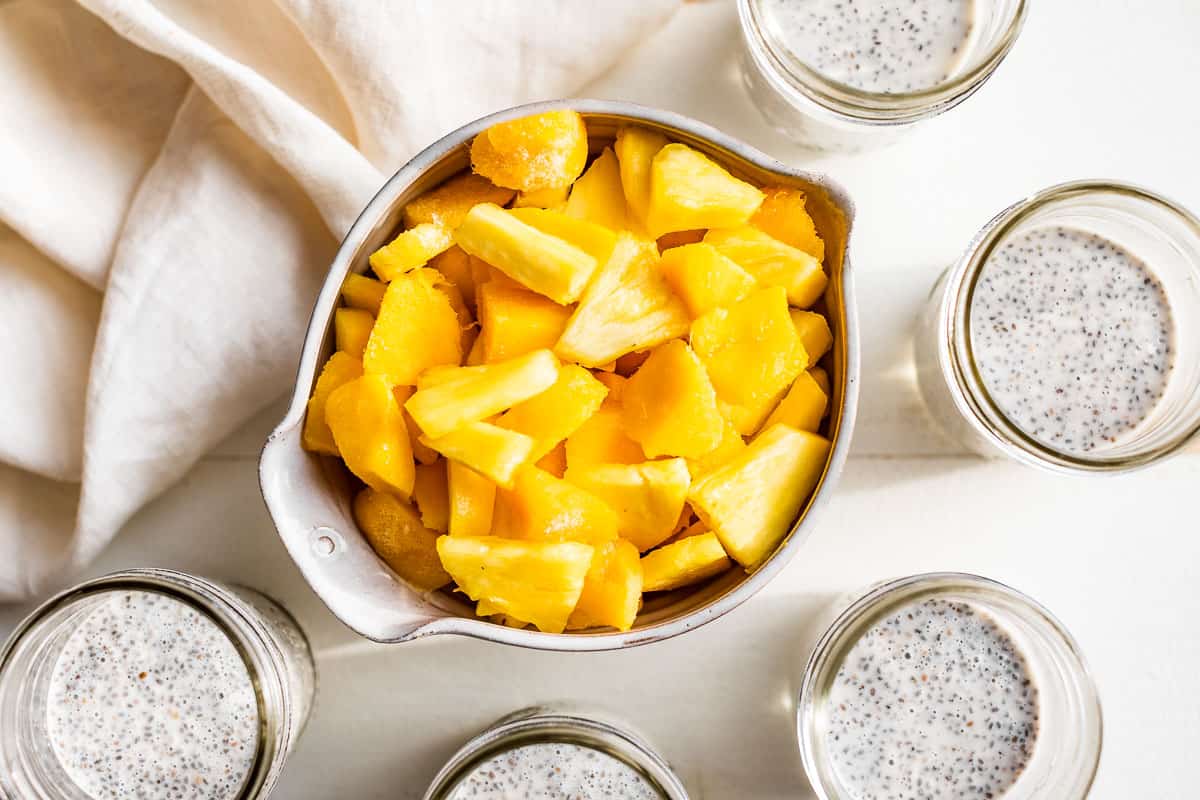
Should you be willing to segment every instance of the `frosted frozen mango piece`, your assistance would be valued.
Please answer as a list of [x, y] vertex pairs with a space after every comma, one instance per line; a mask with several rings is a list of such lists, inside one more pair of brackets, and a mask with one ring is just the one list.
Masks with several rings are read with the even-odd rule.
[[619, 535], [644, 551], [656, 546], [673, 534], [688, 494], [690, 476], [684, 459], [670, 459], [629, 465], [601, 464], [577, 468], [570, 464], [566, 474], [567, 480], [586, 490], [608, 504], [617, 514]]
[[336, 345], [338, 350], [361, 359], [363, 355], [372, 329], [375, 323], [375, 317], [369, 312], [361, 309], [343, 308], [337, 308], [335, 312], [334, 324]]
[[338, 388], [362, 376], [363, 372], [361, 360], [343, 352], [335, 352], [326, 363], [318, 377], [312, 394], [309, 400], [301, 438], [302, 447], [306, 450], [335, 456], [339, 454], [333, 435], [326, 421], [326, 406], [329, 396]]
[[642, 567], [637, 548], [627, 541], [619, 540], [596, 546], [579, 600], [567, 623], [567, 629], [573, 630], [597, 627], [612, 627], [622, 631], [630, 631], [640, 608], [643, 584]]
[[507, 204], [516, 193], [511, 189], [497, 186], [482, 176], [467, 172], [453, 177], [408, 203], [404, 210], [403, 221], [405, 228], [412, 228], [424, 223], [432, 223], [452, 230], [458, 226], [471, 208], [480, 203]]
[[561, 212], [536, 208], [511, 209], [510, 214], [525, 223], [545, 233], [563, 240], [577, 247], [595, 258], [598, 264], [604, 263], [609, 257], [616, 242], [617, 234], [602, 225], [573, 217]]
[[601, 225], [615, 232], [619, 232], [629, 227], [619, 165], [612, 148], [605, 148], [572, 187], [564, 211], [569, 216]]
[[617, 539], [617, 515], [607, 504], [584, 489], [531, 465], [518, 470], [511, 490], [500, 489], [499, 495], [508, 515], [506, 533], [508, 537], [553, 541], [578, 541], [595, 545]]
[[702, 364], [686, 343], [677, 339], [665, 343], [654, 349], [647, 360], [628, 380], [621, 394], [624, 428], [632, 439], [639, 442], [647, 457], [672, 456], [699, 457], [716, 448], [723, 438], [726, 422], [718, 408], [716, 393]]
[[433, 223], [423, 223], [397, 235], [390, 243], [372, 253], [369, 259], [371, 267], [382, 281], [392, 282], [399, 275], [426, 264], [430, 259], [449, 248], [453, 242], [450, 229]]
[[364, 536], [380, 558], [401, 578], [420, 591], [433, 591], [450, 583], [451, 577], [442, 567], [436, 548], [437, 533], [423, 524], [416, 511], [406, 502], [392, 495], [365, 488], [357, 494], [353, 503], [354, 517]]
[[422, 523], [429, 529], [443, 533], [448, 530], [449, 514], [447, 462], [440, 460], [431, 464], [420, 464], [416, 466], [413, 498], [420, 513]]
[[745, 224], [758, 209], [763, 200], [763, 193], [751, 184], [733, 177], [728, 171], [701, 153], [683, 144], [671, 143], [662, 148], [655, 156], [651, 168], [650, 197], [645, 226], [653, 238], [675, 231], [731, 227]]
[[750, 293], [756, 286], [755, 278], [708, 243], [696, 243], [673, 248], [663, 251], [661, 258], [662, 271], [672, 289], [683, 301], [693, 319], [701, 316], [716, 307], [732, 305]]
[[433, 270], [420, 269], [400, 276], [389, 285], [364, 355], [364, 369], [367, 374], [384, 376], [392, 385], [412, 385], [420, 373], [432, 366], [447, 364], [460, 364], [462, 356], [462, 334], [460, 320], [447, 294], [437, 287], [443, 276]]
[[749, 272], [762, 286], [780, 286], [786, 289], [789, 302], [798, 307], [807, 308], [820, 299], [828, 283], [828, 279], [819, 262], [811, 255], [781, 242], [750, 225], [709, 231], [704, 240]]
[[828, 322], [824, 316], [815, 312], [794, 309], [790, 309], [789, 313], [808, 355], [808, 367], [812, 367], [832, 347], [833, 337]]
[[707, 579], [723, 572], [732, 565], [718, 537], [710, 531], [682, 538], [673, 543], [665, 545], [643, 556], [641, 560], [644, 578], [643, 589], [648, 592], [673, 590]]
[[815, 379], [807, 372], [800, 372], [788, 392], [763, 424], [765, 428], [777, 423], [782, 423], [802, 431], [816, 432], [827, 411], [828, 398]]
[[570, 308], [558, 304], [548, 298], [510, 282], [491, 281], [480, 287], [478, 307], [480, 326], [481, 355], [484, 363], [492, 363], [516, 357], [536, 350], [554, 347], [565, 328], [571, 313]]
[[813, 219], [806, 210], [806, 197], [803, 191], [795, 188], [774, 187], [764, 189], [765, 200], [749, 222], [774, 238], [811, 255], [819, 262], [824, 262], [825, 244], [817, 232]]
[[368, 311], [373, 315], [378, 315], [387, 287], [385, 283], [363, 275], [351, 273], [346, 278], [343, 284], [341, 292], [342, 297], [347, 306]]
[[341, 456], [352, 473], [376, 491], [395, 493], [407, 499], [412, 495], [415, 476], [415, 466], [402, 412], [386, 379], [376, 375], [365, 375], [338, 388], [329, 396], [326, 407], [326, 418]]
[[461, 463], [447, 460], [449, 506], [448, 532], [453, 536], [484, 536], [491, 532], [496, 492], [496, 487], [493, 482]]
[[588, 152], [587, 134], [581, 114], [572, 110], [560, 110], [494, 124], [476, 136], [471, 145], [472, 169], [498, 185], [526, 192], [568, 186], [584, 171]]
[[561, 367], [555, 383], [544, 391], [514, 406], [499, 418], [497, 425], [529, 435], [535, 442], [531, 457], [535, 461], [547, 454], [582, 425], [599, 409], [608, 393], [607, 388], [584, 368], [570, 363]]
[[631, 217], [643, 228], [650, 202], [651, 188], [651, 171], [654, 157], [669, 142], [662, 134], [639, 127], [622, 127], [617, 133], [614, 149], [619, 165], [619, 170], [623, 191]]
[[530, 437], [484, 422], [470, 422], [439, 438], [422, 437], [423, 443], [450, 459], [469, 467], [502, 488], [511, 488], [517, 472], [529, 459], [533, 443]]

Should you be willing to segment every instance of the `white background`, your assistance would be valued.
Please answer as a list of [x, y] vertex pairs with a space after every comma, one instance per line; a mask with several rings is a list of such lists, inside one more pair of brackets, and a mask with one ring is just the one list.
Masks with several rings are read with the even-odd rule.
[[[275, 796], [281, 798], [418, 798], [440, 765], [462, 741], [500, 715], [535, 702], [571, 700], [607, 710], [639, 727], [676, 767], [695, 798], [811, 798], [796, 755], [791, 691], [814, 631], [813, 614], [833, 597], [879, 579], [920, 571], [951, 569], [979, 572], [1019, 587], [1052, 608], [1075, 634], [1093, 667], [1105, 710], [1105, 746], [1093, 798], [1184, 798], [1198, 795], [1193, 767], [1200, 744], [1200, 526], [1195, 512], [1200, 458], [1195, 452], [1135, 476], [1094, 480], [1061, 478], [969, 456], [935, 432], [915, 393], [909, 360], [909, 328], [934, 278], [990, 215], [1051, 182], [1103, 176], [1139, 182], [1200, 210], [1200, 3], [1195, 0], [1036, 0], [1021, 41], [988, 85], [963, 105], [889, 150], [862, 156], [813, 159], [768, 130], [742, 90], [734, 66], [740, 36], [731, 2], [687, 3], [674, 21], [606, 77], [579, 94], [666, 107], [702, 119], [786, 161], [826, 171], [849, 187], [859, 211], [853, 251], [864, 339], [862, 400], [853, 454], [828, 512], [802, 552], [765, 592], [722, 620], [682, 638], [625, 652], [574, 656], [532, 652], [447, 637], [387, 648], [360, 641], [326, 612], [286, 557], [259, 497], [256, 474], [257, 452], [283, 406], [257, 418], [200, 463], [178, 486], [135, 518], [89, 574], [136, 566], [167, 566], [253, 585], [280, 599], [302, 620], [318, 653], [320, 689], [316, 712]], [[0, 607], [0, 635], [6, 634], [28, 607]]]

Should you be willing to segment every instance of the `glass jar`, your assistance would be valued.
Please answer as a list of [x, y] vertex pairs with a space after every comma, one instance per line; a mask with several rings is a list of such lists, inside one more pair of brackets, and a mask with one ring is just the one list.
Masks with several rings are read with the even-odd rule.
[[948, 77], [930, 88], [901, 93], [866, 91], [832, 79], [803, 62], [790, 47], [770, 8], [780, 0], [737, 0], [744, 45], [740, 53], [742, 78], [751, 98], [771, 126], [800, 144], [819, 150], [854, 152], [886, 145], [919, 123], [955, 107], [982, 86], [1009, 52], [1018, 37], [1026, 15], [1029, 0], [976, 0], [970, 5], [974, 22]]
[[[1069, 474], [1119, 473], [1146, 466], [1180, 450], [1200, 432], [1200, 222], [1187, 211], [1160, 196], [1134, 186], [1100, 182], [1078, 182], [1055, 186], [1011, 206], [989, 222], [973, 239], [963, 257], [937, 281], [919, 321], [915, 341], [916, 366], [920, 389], [933, 418], [951, 437], [981, 455], [1013, 458], [1023, 463]], [[1010, 421], [988, 390], [974, 356], [970, 320], [972, 299], [982, 268], [997, 249], [1028, 231], [1048, 226], [1061, 226], [1096, 234], [1121, 246], [1147, 266], [1161, 284], [1175, 324], [1173, 366], [1162, 396], [1142, 422], [1114, 443], [1082, 455], [1060, 451], [1032, 437]]]
[[245, 800], [268, 796], [307, 719], [315, 688], [314, 665], [306, 638], [291, 617], [271, 600], [249, 589], [230, 587], [171, 570], [141, 569], [112, 574], [74, 587], [45, 603], [19, 625], [0, 652], [0, 796], [28, 800], [87, 800], [103, 787], [115, 785], [122, 796], [131, 793], [129, 780], [146, 781], [147, 771], [159, 767], [155, 789], [161, 797], [192, 797], [199, 780], [212, 778], [203, 791], [205, 797]]
[[[636, 776], [638, 793], [630, 793], [629, 797], [644, 797], [651, 794], [663, 800], [688, 800], [687, 792], [667, 764], [638, 736], [618, 724], [590, 714], [586, 716], [567, 709], [536, 707], [517, 712], [502, 719], [464, 745], [439, 772], [425, 796], [425, 800], [455, 800], [457, 788], [481, 767], [496, 758], [526, 747], [567, 745], [582, 748], [581, 752], [595, 751], [619, 762], [621, 771]], [[496, 797], [507, 797], [516, 795], [502, 794]]]
[[[1025, 660], [1025, 667], [1036, 691], [1036, 736], [1029, 759], [1003, 794], [1005, 800], [1043, 799], [1080, 800], [1086, 797], [1098, 769], [1102, 740], [1102, 717], [1097, 692], [1078, 647], [1061, 623], [1037, 602], [1010, 587], [982, 577], [959, 573], [929, 573], [902, 578], [877, 585], [841, 613], [821, 638], [807, 664], [797, 704], [798, 739], [803, 765], [820, 800], [841, 800], [852, 797], [834, 763], [831, 749], [843, 732], [835, 732], [830, 701], [835, 682], [850, 651], [870, 628], [903, 608], [929, 599], [965, 604], [998, 626]], [[928, 677], [936, 687], [937, 673]], [[935, 715], [931, 712], [929, 726], [933, 728]]]

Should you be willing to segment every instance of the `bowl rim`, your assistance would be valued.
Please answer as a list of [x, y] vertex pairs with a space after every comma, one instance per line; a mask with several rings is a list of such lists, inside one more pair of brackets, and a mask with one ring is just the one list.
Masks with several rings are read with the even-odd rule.
[[[624, 101], [577, 98], [565, 98], [522, 104], [491, 113], [459, 127], [420, 151], [381, 186], [348, 230], [332, 260], [308, 322], [288, 410], [268, 438], [259, 463], [260, 489], [279, 536], [312, 590], [339, 620], [366, 638], [381, 642], [402, 642], [447, 633], [539, 650], [583, 652], [622, 649], [671, 638], [724, 616], [763, 589], [792, 560], [827, 505], [847, 460], [857, 411], [861, 359], [851, 257], [855, 208], [845, 188], [825, 175], [790, 167], [744, 142], [683, 114]], [[801, 179], [826, 191], [845, 219], [845, 245], [840, 272], [845, 324], [845, 374], [839, 426], [824, 474], [807, 508], [771, 556], [722, 595], [703, 606], [631, 631], [591, 633], [566, 632], [559, 634], [511, 628], [482, 619], [432, 615], [401, 637], [366, 630], [359, 620], [351, 621], [334, 609], [325, 593], [339, 588], [306, 568], [295, 549], [310, 546], [284, 537], [276, 505], [288, 502], [278, 496], [280, 488], [270, 473], [272, 449], [298, 441], [322, 345], [345, 278], [351, 272], [355, 254], [405, 190], [445, 157], [491, 125], [525, 116], [567, 109], [583, 114], [625, 118], [635, 123], [643, 122], [701, 140], [764, 171], [781, 176]]]

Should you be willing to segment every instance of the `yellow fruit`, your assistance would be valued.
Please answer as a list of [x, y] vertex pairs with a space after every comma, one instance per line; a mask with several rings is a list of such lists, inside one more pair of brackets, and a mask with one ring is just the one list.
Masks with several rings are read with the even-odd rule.
[[433, 223], [423, 223], [401, 233], [388, 244], [372, 253], [369, 259], [371, 267], [383, 281], [391, 282], [398, 276], [413, 269], [423, 266], [432, 258], [450, 247], [453, 241], [450, 229]]
[[343, 308], [337, 308], [335, 312], [334, 324], [337, 349], [355, 357], [361, 359], [375, 321], [374, 316], [369, 312], [361, 309]]
[[568, 216], [598, 224], [616, 232], [627, 229], [626, 200], [623, 191], [619, 164], [612, 148], [605, 148], [572, 187], [564, 211]]
[[583, 295], [555, 349], [561, 358], [591, 367], [599, 366], [630, 352], [646, 349], [686, 333], [690, 319], [681, 301], [672, 293], [659, 268], [657, 248], [654, 244], [623, 233], [619, 238], [610, 258], [599, 270]]
[[367, 374], [384, 376], [391, 385], [412, 385], [423, 370], [436, 365], [459, 364], [462, 357], [460, 320], [446, 293], [437, 288], [443, 277], [434, 270], [420, 269], [400, 276], [389, 285], [364, 355], [364, 369]]
[[478, 307], [480, 326], [481, 355], [484, 363], [492, 363], [509, 359], [540, 349], [553, 348], [566, 326], [572, 311], [541, 295], [510, 282], [488, 281], [478, 290]]
[[347, 306], [368, 311], [373, 315], [378, 315], [387, 287], [385, 283], [366, 276], [352, 273], [346, 276], [341, 292], [342, 297]]
[[718, 537], [710, 532], [679, 539], [647, 554], [641, 560], [644, 577], [643, 589], [648, 592], [672, 590], [708, 579], [724, 571], [732, 565]]
[[444, 533], [448, 530], [449, 520], [449, 508], [447, 462], [440, 461], [432, 464], [421, 464], [416, 467], [413, 498], [419, 511], [423, 525], [431, 530]]
[[364, 536], [380, 558], [402, 579], [420, 591], [430, 592], [449, 584], [452, 578], [442, 567], [436, 546], [437, 533], [425, 526], [409, 504], [389, 494], [366, 488], [357, 494], [353, 502], [354, 517]]
[[507, 514], [505, 535], [514, 538], [554, 541], [577, 541], [595, 545], [617, 539], [617, 515], [608, 505], [585, 490], [536, 467], [526, 467], [518, 470], [512, 490], [499, 490], [498, 499], [504, 506]]
[[450, 459], [466, 465], [502, 488], [511, 488], [517, 472], [529, 459], [533, 443], [530, 437], [484, 422], [470, 422], [439, 438], [422, 437], [423, 443]]
[[669, 142], [662, 134], [638, 127], [625, 127], [618, 131], [614, 145], [614, 151], [619, 163], [620, 179], [630, 215], [639, 225], [644, 226], [651, 196], [651, 174], [654, 157]]
[[530, 436], [535, 442], [531, 457], [536, 462], [585, 423], [600, 407], [608, 393], [607, 388], [583, 368], [573, 364], [561, 367], [555, 383], [543, 392], [514, 406], [497, 420], [498, 425]]
[[823, 241], [817, 232], [815, 224], [805, 207], [805, 193], [799, 189], [776, 187], [764, 189], [765, 200], [749, 222], [774, 238], [811, 255], [820, 263], [824, 260], [825, 247]]
[[829, 281], [817, 260], [807, 253], [777, 240], [750, 225], [709, 231], [704, 240], [745, 269], [763, 286], [780, 286], [786, 289], [789, 303], [805, 309], [820, 299]]
[[464, 361], [464, 366], [479, 366], [485, 364], [483, 345], [483, 339], [482, 335], [478, 335], [474, 341]]
[[574, 110], [561, 110], [535, 115], [496, 124], [476, 136], [471, 147], [472, 168], [475, 172], [488, 178], [495, 184], [525, 192], [568, 186], [583, 172], [588, 154], [587, 134], [582, 117]]
[[681, 340], [676, 339], [663, 344], [653, 350], [647, 360], [628, 381], [622, 390], [623, 424], [630, 437], [640, 443], [647, 457], [672, 456], [699, 457], [715, 449], [722, 440], [726, 422], [717, 406], [717, 396], [704, 368], [689, 346]]
[[779, 398], [807, 363], [807, 356], [789, 316], [786, 295], [781, 287], [756, 290], [736, 305], [715, 309], [694, 322], [691, 329], [691, 345], [708, 372], [719, 399], [729, 406], [729, 415], [738, 431], [747, 435], [756, 432]]
[[591, 374], [593, 377], [607, 388], [609, 392], [609, 396], [619, 401], [620, 397], [628, 380], [629, 379], [614, 372], [597, 371]]
[[763, 193], [749, 183], [735, 178], [725, 169], [694, 149], [679, 143], [665, 145], [655, 156], [651, 168], [650, 197], [646, 218], [646, 226], [651, 236], [658, 237], [671, 232], [699, 229], [732, 227], [745, 224], [758, 209], [763, 200]]
[[461, 343], [460, 352], [467, 353], [473, 345], [478, 334], [473, 313], [466, 303], [458, 287], [443, 277], [436, 282], [436, 287], [445, 294], [458, 319]]
[[453, 230], [458, 226], [471, 208], [480, 203], [492, 203], [505, 206], [515, 195], [513, 190], [497, 186], [482, 176], [471, 173], [463, 173], [452, 178], [408, 203], [404, 210], [403, 221], [404, 228], [412, 228], [424, 223], [433, 223]]
[[823, 315], [813, 312], [796, 309], [791, 309], [789, 313], [808, 355], [808, 367], [812, 367], [832, 346], [833, 339], [828, 322]]
[[661, 253], [667, 250], [701, 242], [706, 232], [703, 230], [689, 230], [667, 233], [657, 238], [657, 246]]
[[609, 505], [617, 514], [619, 535], [644, 551], [656, 546], [673, 534], [688, 494], [690, 476], [684, 459], [670, 459], [629, 465], [601, 464], [576, 468], [574, 464], [569, 465], [566, 475], [567, 480], [588, 491]]
[[832, 397], [832, 391], [830, 379], [826, 370], [818, 365], [807, 370], [821, 388], [827, 397]]
[[568, 185], [555, 187], [528, 192], [519, 192], [513, 203], [513, 208], [560, 209], [564, 207], [571, 187]]
[[519, 220], [545, 233], [563, 240], [593, 256], [598, 264], [603, 264], [611, 254], [618, 235], [602, 225], [566, 215], [565, 213], [537, 208], [520, 208], [511, 210], [510, 214]]
[[449, 281], [456, 286], [464, 299], [469, 305], [474, 306], [476, 290], [470, 256], [455, 244], [429, 261], [429, 267], [438, 271]]
[[491, 204], [481, 204], [472, 209], [454, 234], [455, 240], [463, 250], [495, 267], [522, 285], [561, 304], [569, 304], [579, 299], [597, 267], [596, 259], [581, 249], [524, 222], [510, 212]]
[[643, 584], [642, 567], [637, 548], [627, 541], [617, 540], [596, 547], [579, 600], [567, 623], [567, 629], [582, 629], [596, 627], [612, 627], [622, 631], [630, 631], [640, 608]]
[[769, 556], [788, 533], [824, 471], [830, 448], [830, 441], [811, 433], [799, 431], [777, 423], [759, 435], [743, 453], [697, 481], [689, 493], [690, 504], [702, 520], [719, 538], [727, 553], [747, 568], [753, 568]]
[[[420, 441], [421, 431], [408, 412], [404, 410], [405, 425], [408, 431], [410, 443], [415, 460], [420, 464], [428, 465], [437, 462], [440, 457], [439, 453], [426, 446]], [[403, 409], [405, 404], [415, 391], [415, 386], [395, 386], [392, 391], [398, 405]]]
[[687, 459], [689, 469], [694, 481], [740, 454], [746, 448], [746, 444], [742, 436], [734, 426], [732, 421], [725, 420], [721, 441], [714, 449], [701, 456]]
[[326, 407], [326, 418], [340, 454], [350, 471], [370, 487], [381, 492], [393, 492], [407, 499], [412, 494], [415, 475], [415, 466], [402, 412], [393, 395], [391, 387], [382, 376], [365, 375], [338, 388], [329, 396]]
[[635, 464], [643, 462], [646, 457], [640, 445], [627, 436], [623, 427], [621, 406], [610, 397], [578, 430], [566, 439], [566, 449], [568, 469], [599, 464]]
[[425, 435], [434, 438], [442, 437], [469, 423], [494, 415], [548, 389], [558, 379], [559, 363], [549, 350], [538, 350], [520, 357], [493, 364], [432, 370], [422, 376], [417, 392], [404, 404]]
[[664, 250], [661, 257], [661, 267], [668, 284], [683, 301], [693, 319], [701, 316], [716, 307], [732, 305], [746, 296], [756, 287], [755, 279], [737, 264], [720, 253], [711, 244], [697, 243]]
[[443, 566], [462, 590], [474, 601], [486, 601], [489, 613], [504, 613], [530, 622], [544, 632], [561, 633], [578, 601], [590, 566], [594, 550], [592, 546], [576, 542], [544, 542], [485, 537], [442, 536], [437, 540], [437, 547]]
[[448, 532], [452, 536], [485, 536], [491, 531], [496, 491], [496, 486], [490, 480], [457, 461], [447, 461], [449, 504]]
[[765, 428], [777, 423], [782, 423], [802, 431], [816, 432], [826, 412], [828, 404], [828, 398], [814, 378], [807, 372], [801, 372], [795, 380], [788, 392], [764, 423]]
[[329, 396], [338, 388], [362, 376], [362, 364], [359, 359], [342, 352], [335, 352], [323, 367], [307, 405], [307, 410], [301, 437], [302, 447], [306, 450], [335, 456], [339, 454], [333, 435], [326, 421], [326, 406]]
[[538, 460], [534, 463], [538, 468], [543, 470], [558, 478], [563, 478], [566, 468], [566, 457], [565, 442], [561, 442]]

